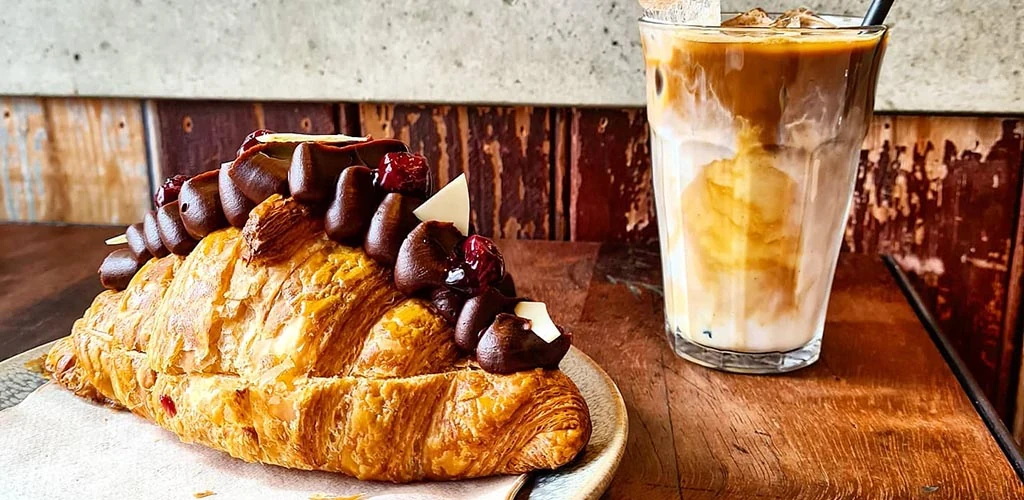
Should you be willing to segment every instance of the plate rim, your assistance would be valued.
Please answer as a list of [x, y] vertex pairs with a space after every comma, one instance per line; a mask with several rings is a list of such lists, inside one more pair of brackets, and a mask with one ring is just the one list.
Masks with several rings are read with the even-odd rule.
[[[629, 430], [627, 409], [623, 398], [617, 385], [607, 372], [591, 357], [575, 346], [571, 346], [570, 352], [584, 364], [587, 370], [597, 375], [603, 388], [611, 395], [613, 426], [612, 436], [605, 449], [600, 452], [596, 460], [604, 463], [595, 474], [583, 476], [583, 485], [577, 492], [582, 499], [593, 500], [600, 498], [609, 486], [623, 458]], [[0, 361], [0, 376], [19, 368], [24, 369], [24, 362], [45, 354], [60, 339], [55, 339]]]
[[599, 375], [605, 387], [611, 395], [614, 408], [615, 421], [612, 425], [620, 432], [613, 432], [612, 438], [609, 442], [607, 447], [599, 456], [598, 461], [608, 453], [612, 453], [609, 465], [604, 473], [591, 475], [586, 481], [589, 486], [584, 497], [587, 500], [599, 499], [606, 491], [614, 477], [624, 455], [626, 444], [628, 440], [629, 426], [628, 412], [622, 395], [617, 385], [607, 372], [591, 357], [575, 346], [571, 346], [571, 350], [594, 372]]

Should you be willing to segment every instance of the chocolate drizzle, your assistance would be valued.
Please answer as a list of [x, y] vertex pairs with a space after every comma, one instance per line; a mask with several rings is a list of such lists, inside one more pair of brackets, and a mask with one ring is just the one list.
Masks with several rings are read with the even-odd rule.
[[144, 262], [150, 259], [152, 255], [147, 246], [144, 233], [144, 224], [141, 222], [133, 224], [127, 228], [125, 234], [129, 250], [139, 261]]
[[363, 243], [364, 250], [369, 256], [382, 264], [393, 267], [400, 250], [402, 244], [406, 237], [419, 223], [413, 212], [422, 202], [421, 198], [395, 193], [388, 193], [378, 207], [371, 221]]
[[[333, 144], [313, 142], [292, 143], [274, 142], [247, 144], [234, 161], [185, 181], [178, 198], [147, 214], [143, 222], [130, 226], [126, 232], [129, 248], [111, 252], [99, 269], [102, 284], [109, 289], [122, 290], [148, 258], [188, 254], [198, 243], [197, 239], [228, 225], [244, 228], [254, 208], [272, 195], [290, 196], [304, 212], [301, 219], [313, 222], [322, 216], [324, 230], [330, 239], [346, 245], [363, 247], [367, 255], [386, 266], [393, 266], [395, 285], [403, 294], [425, 298], [433, 310], [454, 326], [454, 340], [461, 350], [474, 354], [481, 367], [492, 373], [509, 373], [537, 368], [556, 368], [570, 345], [570, 335], [564, 334], [549, 344], [530, 331], [529, 321], [511, 314], [519, 301], [511, 276], [505, 273], [502, 257], [491, 241], [476, 235], [467, 239], [450, 223], [435, 221], [419, 222], [412, 211], [424, 201], [418, 194], [389, 191], [376, 180], [377, 170], [388, 153], [406, 153], [408, 149], [401, 141], [387, 139]], [[452, 279], [453, 273], [460, 276], [468, 272], [478, 272], [469, 286]], [[485, 267], [480, 258], [491, 260]]]
[[221, 206], [221, 198], [219, 193], [218, 182], [219, 171], [207, 171], [188, 180], [183, 184], [178, 198], [181, 217], [185, 228], [190, 235], [195, 238], [202, 238], [213, 231], [227, 226], [228, 224]]
[[227, 167], [227, 174], [233, 182], [236, 188], [253, 203], [257, 204], [274, 194], [288, 195], [289, 191], [288, 179], [289, 161], [271, 157], [264, 153], [270, 146], [263, 144], [249, 149]]
[[330, 239], [352, 246], [360, 246], [368, 230], [376, 208], [380, 202], [380, 197], [373, 185], [373, 172], [365, 166], [355, 165], [342, 171], [336, 184], [337, 186], [334, 198], [327, 210], [325, 217], [325, 231]]
[[174, 201], [160, 207], [156, 212], [157, 230], [164, 245], [170, 252], [176, 255], [186, 256], [193, 250], [198, 243], [187, 231], [181, 216], [179, 203]]

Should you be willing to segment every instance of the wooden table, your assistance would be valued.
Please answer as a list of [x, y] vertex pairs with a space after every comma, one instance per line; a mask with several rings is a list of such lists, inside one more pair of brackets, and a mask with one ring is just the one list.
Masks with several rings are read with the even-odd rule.
[[[1021, 458], [1006, 431], [936, 330], [930, 335], [927, 314], [919, 318], [882, 259], [843, 255], [838, 268], [821, 358], [814, 366], [785, 376], [749, 376], [725, 374], [682, 361], [671, 352], [664, 337], [658, 254], [648, 249], [586, 243], [507, 241], [500, 243], [523, 294], [546, 301], [558, 321], [571, 327], [576, 345], [603, 366], [619, 386], [628, 407], [630, 423], [627, 451], [606, 496], [613, 498], [821, 498], [1023, 498]], [[122, 228], [0, 225], [0, 360], [63, 335], [101, 289], [94, 270], [108, 249], [101, 242]]]

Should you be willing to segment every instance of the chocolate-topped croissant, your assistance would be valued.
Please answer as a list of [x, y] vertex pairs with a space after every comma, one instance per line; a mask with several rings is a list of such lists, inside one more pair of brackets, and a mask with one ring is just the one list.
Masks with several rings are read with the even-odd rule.
[[[261, 176], [250, 171], [236, 180], [223, 172], [206, 174], [184, 185], [182, 199], [194, 204], [163, 211], [177, 214], [183, 236], [200, 238], [189, 252], [178, 245], [152, 249], [145, 226], [134, 228], [148, 253], [126, 253], [117, 269], [100, 271], [108, 287], [47, 355], [46, 367], [55, 381], [79, 395], [129, 410], [177, 434], [181, 439], [219, 449], [241, 459], [303, 469], [341, 472], [362, 479], [394, 481], [447, 480], [557, 468], [573, 459], [587, 444], [591, 430], [589, 410], [576, 385], [556, 367], [572, 339], [568, 332], [553, 341], [512, 342], [534, 350], [493, 354], [477, 363], [476, 342], [500, 316], [512, 315], [518, 299], [501, 294], [507, 278], [497, 248], [478, 253], [482, 237], [467, 238], [446, 221], [410, 222], [408, 210], [375, 209], [383, 200], [401, 196], [414, 205], [429, 195], [429, 184], [391, 177], [382, 182], [376, 168], [391, 153], [409, 154], [390, 140], [335, 144], [300, 140], [293, 144], [246, 141], [238, 160], [251, 169], [253, 148], [274, 159], [295, 151], [288, 176], [304, 182], [302, 200], [290, 196], [292, 188], [230, 185]], [[239, 191], [259, 192], [242, 228], [231, 226], [238, 217], [217, 210], [247, 206], [224, 191], [225, 183]], [[510, 335], [533, 335], [526, 319]], [[347, 226], [324, 231], [341, 219]], [[178, 234], [170, 225], [157, 234]], [[139, 261], [135, 275], [124, 270]], [[496, 367], [506, 357], [517, 362]], [[407, 161], [392, 154], [389, 163]], [[409, 189], [423, 185], [426, 193]]]

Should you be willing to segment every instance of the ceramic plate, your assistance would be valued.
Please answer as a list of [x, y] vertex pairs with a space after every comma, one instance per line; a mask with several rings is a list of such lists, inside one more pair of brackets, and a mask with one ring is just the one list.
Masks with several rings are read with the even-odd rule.
[[[627, 416], [623, 399], [611, 378], [590, 358], [577, 349], [572, 348], [559, 367], [576, 383], [585, 399], [592, 415], [593, 433], [587, 448], [578, 460], [556, 471], [535, 474], [532, 484], [517, 497], [533, 499], [563, 499], [567, 498], [596, 499], [605, 491], [622, 457], [627, 437]], [[26, 367], [26, 363], [37, 360], [47, 352], [51, 344], [46, 344], [0, 362], [0, 410], [16, 405], [46, 381], [40, 374]]]

